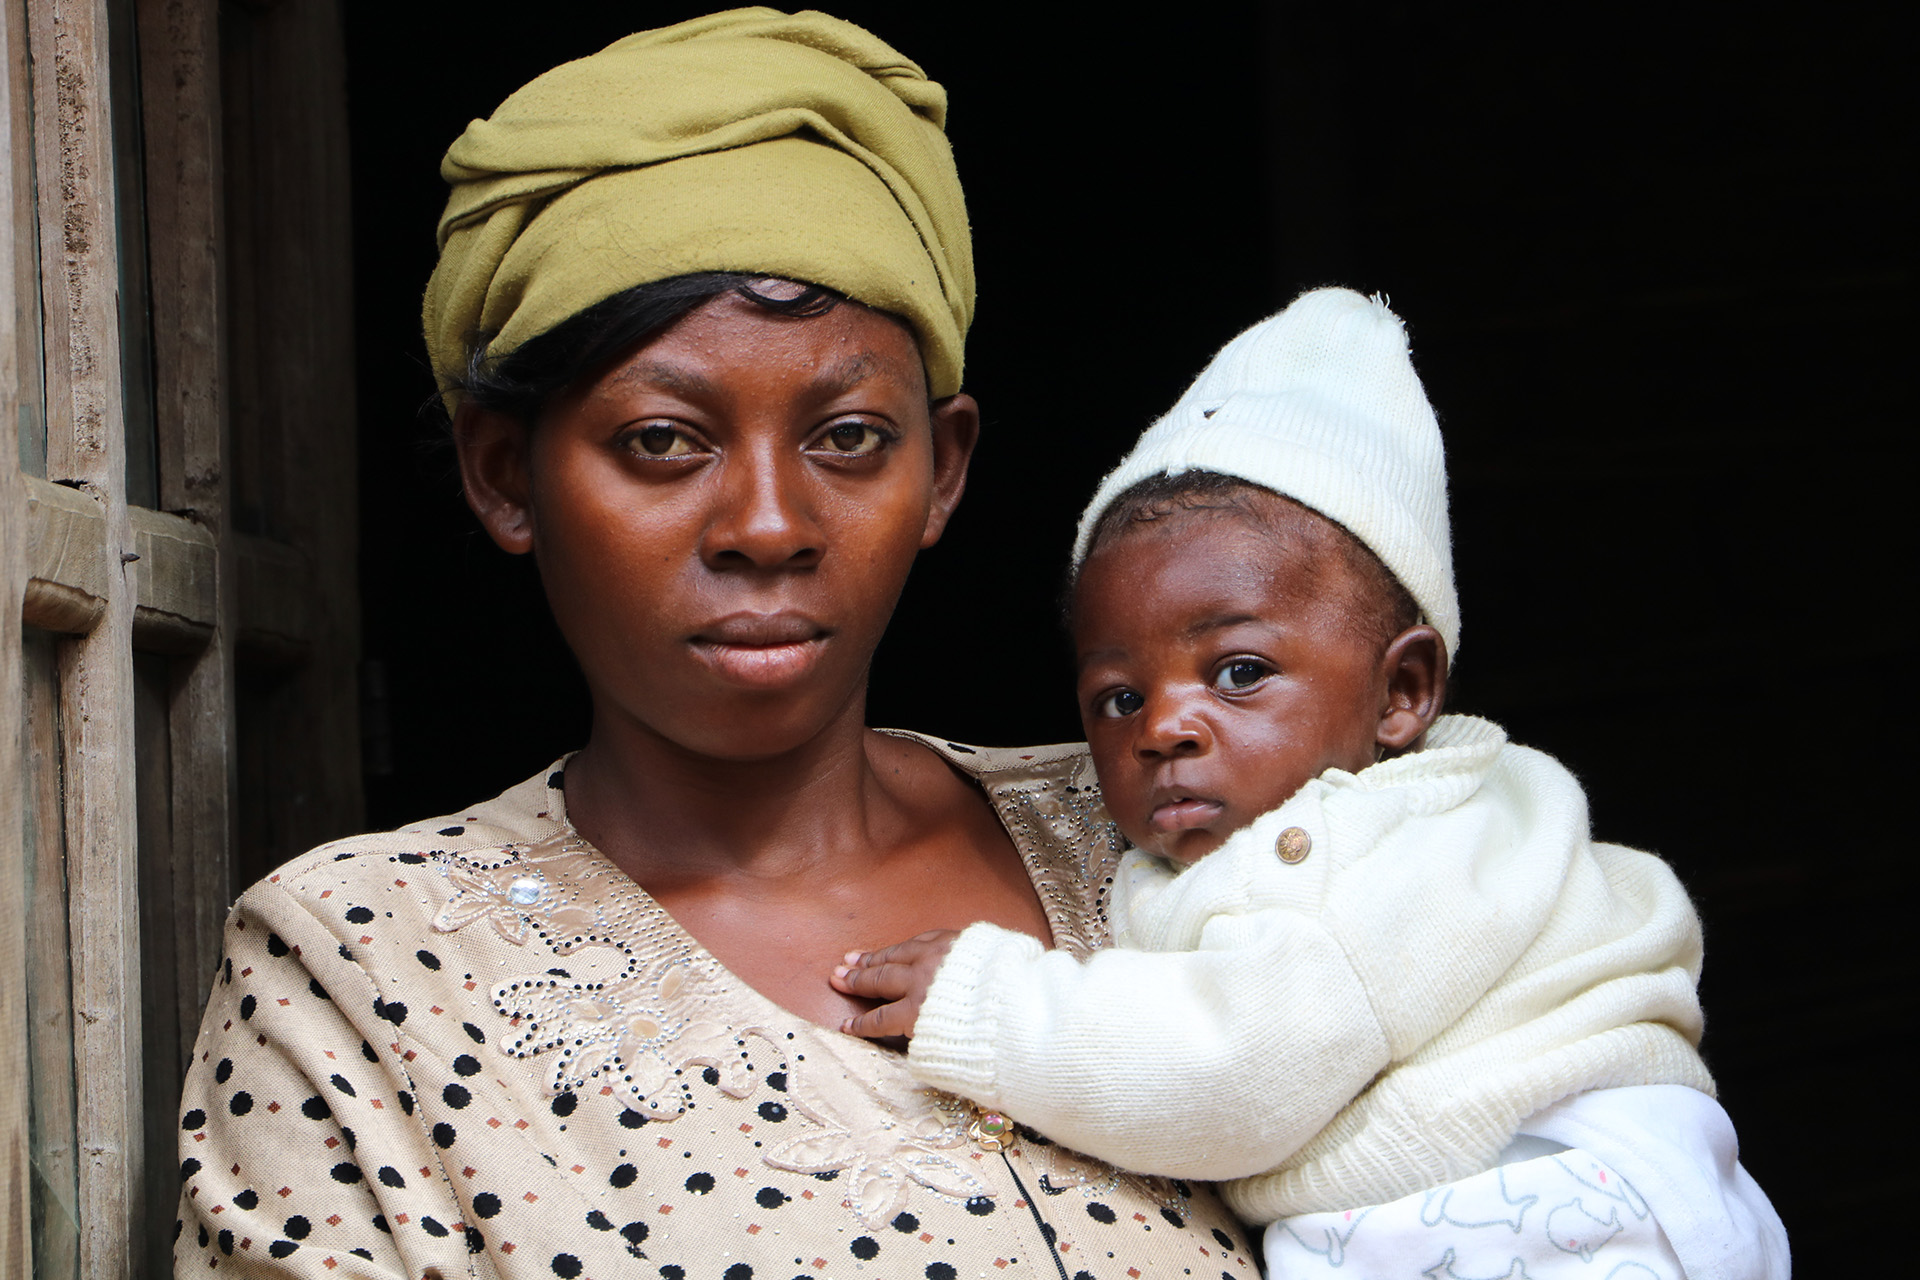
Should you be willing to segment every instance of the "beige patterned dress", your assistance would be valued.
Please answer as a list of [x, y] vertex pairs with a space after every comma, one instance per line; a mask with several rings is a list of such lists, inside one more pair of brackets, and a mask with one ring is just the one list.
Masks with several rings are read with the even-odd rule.
[[[237, 904], [181, 1107], [182, 1202], [175, 1271], [342, 1277], [659, 1277], [663, 1280], [951, 1280], [1023, 1276], [1069, 1280], [1258, 1280], [1243, 1232], [1208, 1188], [1121, 1173], [1018, 1129], [1002, 1151], [980, 1136], [968, 1103], [918, 1087], [899, 1055], [796, 1018], [739, 981], [567, 823], [560, 766], [460, 815], [320, 847], [254, 887]], [[984, 789], [1027, 864], [1059, 946], [1080, 954], [1107, 941], [1100, 890], [1118, 853], [1084, 754], [1075, 748], [993, 751], [927, 742]]]

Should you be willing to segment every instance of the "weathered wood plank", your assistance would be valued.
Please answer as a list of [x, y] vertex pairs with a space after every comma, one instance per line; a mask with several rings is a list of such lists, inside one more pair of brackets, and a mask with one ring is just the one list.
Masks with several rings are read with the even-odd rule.
[[[44, 476], [46, 447], [41, 378], [41, 317], [33, 160], [34, 153], [26, 7], [22, 0], [8, 0], [0, 6], [0, 44], [4, 44], [4, 118], [0, 120], [0, 156], [7, 173], [5, 210], [0, 213], [11, 258], [8, 266], [13, 282], [0, 304], [9, 307], [11, 328], [4, 359], [14, 361], [10, 384], [14, 410], [6, 423], [18, 423], [20, 467], [26, 474]], [[0, 433], [11, 434], [6, 424], [0, 424]]]
[[133, 1240], [135, 1272], [149, 1279], [171, 1272], [171, 1231], [178, 1209], [178, 1178], [164, 1176], [177, 1166], [178, 1100], [186, 1054], [193, 1043], [181, 1044], [176, 985], [180, 965], [179, 942], [192, 936], [176, 919], [176, 904], [184, 906], [178, 852], [172, 847], [174, 790], [171, 712], [174, 660], [160, 654], [146, 653], [135, 655], [135, 734], [137, 766], [140, 923], [143, 1053], [149, 1102], [144, 1115], [144, 1139], [148, 1156], [145, 1194]]
[[78, 1151], [75, 1129], [74, 1038], [62, 787], [56, 638], [33, 630], [25, 636], [25, 777], [21, 792], [26, 854], [26, 933], [27, 1083], [32, 1099], [30, 1138], [35, 1177], [34, 1277], [38, 1280], [78, 1280]]
[[[9, 247], [0, 257], [0, 424], [19, 423], [23, 372], [20, 295], [34, 290], [34, 279], [20, 276], [19, 242], [31, 236], [30, 224], [21, 226], [21, 204], [14, 197], [20, 142], [25, 132], [19, 91], [26, 70], [17, 15], [10, 4], [0, 23], [0, 178], [0, 241]], [[21, 450], [8, 432], [0, 446], [0, 786], [24, 797], [28, 776], [24, 753], [25, 678], [21, 608], [26, 586], [26, 503], [19, 477]], [[0, 1280], [24, 1280], [32, 1274], [31, 1216], [30, 1077], [26, 1038], [15, 1034], [0, 1041]], [[0, 1026], [27, 1028], [28, 952], [25, 933], [29, 874], [25, 816], [10, 806], [0, 821]]]
[[102, 499], [109, 556], [105, 615], [91, 633], [59, 644], [61, 732], [72, 952], [81, 1272], [108, 1280], [130, 1275], [135, 1216], [142, 1201], [142, 1121], [132, 651], [134, 595], [111, 550], [131, 542], [123, 485], [125, 451], [117, 305], [118, 277], [105, 0], [38, 0], [29, 6], [42, 283], [45, 311], [49, 478], [77, 483]]
[[[161, 868], [148, 850], [141, 859], [147, 884], [168, 881], [171, 961], [161, 982], [148, 982], [146, 1017], [155, 1071], [149, 1103], [149, 1140], [168, 1149], [149, 1151], [148, 1233], [171, 1226], [178, 1179], [160, 1175], [174, 1168], [178, 1092], [219, 956], [232, 879], [236, 635], [240, 581], [231, 525], [225, 341], [224, 208], [218, 0], [138, 0], [154, 338], [161, 503], [211, 536], [210, 631], [196, 656], [175, 663], [168, 710], [171, 801], [168, 866]], [[163, 923], [150, 909], [144, 928], [149, 935]]]
[[228, 497], [223, 448], [226, 433], [223, 323], [224, 277], [221, 248], [224, 228], [217, 0], [138, 0], [147, 191], [146, 197], [159, 426], [160, 506], [218, 530]]

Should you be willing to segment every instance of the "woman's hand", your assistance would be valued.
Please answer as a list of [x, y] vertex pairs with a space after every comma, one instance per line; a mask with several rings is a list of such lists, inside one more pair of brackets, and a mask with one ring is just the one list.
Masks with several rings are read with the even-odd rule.
[[870, 952], [849, 952], [830, 978], [831, 985], [843, 994], [886, 1002], [877, 1008], [842, 1021], [842, 1032], [870, 1039], [910, 1038], [929, 986], [958, 933], [952, 930], [933, 930], [908, 940]]

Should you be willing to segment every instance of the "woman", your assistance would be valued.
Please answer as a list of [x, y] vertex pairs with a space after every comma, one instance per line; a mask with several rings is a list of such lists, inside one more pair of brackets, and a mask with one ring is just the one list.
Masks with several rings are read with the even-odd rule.
[[642, 1264], [665, 1278], [841, 1275], [1254, 1276], [1239, 1230], [1206, 1190], [1118, 1173], [913, 1084], [898, 1053], [827, 1030], [859, 1007], [826, 983], [846, 950], [988, 919], [1082, 954], [1106, 939], [1096, 891], [1117, 851], [1078, 750], [984, 751], [864, 727], [865, 672], [915, 554], [938, 538], [962, 491], [979, 415], [958, 384], [973, 291], [964, 208], [942, 132], [943, 92], [867, 32], [822, 16], [741, 10], [634, 37], [538, 79], [454, 144], [443, 170], [454, 186], [426, 311], [429, 348], [450, 403], [468, 501], [502, 548], [536, 556], [551, 604], [593, 696], [591, 741], [541, 776], [460, 814], [315, 850], [249, 891], [236, 908], [183, 1104], [181, 1275], [237, 1265], [276, 1274], [604, 1276]]

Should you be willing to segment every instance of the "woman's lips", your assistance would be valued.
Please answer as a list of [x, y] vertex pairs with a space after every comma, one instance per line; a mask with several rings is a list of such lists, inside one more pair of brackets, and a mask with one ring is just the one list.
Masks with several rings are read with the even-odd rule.
[[1170, 833], [1211, 825], [1222, 813], [1225, 807], [1218, 801], [1193, 796], [1182, 796], [1163, 801], [1154, 807], [1149, 817], [1149, 824], [1157, 832]]
[[818, 662], [832, 633], [803, 614], [783, 612], [770, 614], [738, 613], [710, 623], [689, 639], [692, 647], [725, 682], [753, 689], [775, 689], [804, 679]]

